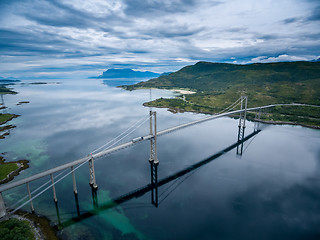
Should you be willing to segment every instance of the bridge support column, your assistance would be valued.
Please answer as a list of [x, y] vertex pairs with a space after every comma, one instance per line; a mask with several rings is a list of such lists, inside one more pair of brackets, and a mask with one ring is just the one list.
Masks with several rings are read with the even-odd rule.
[[91, 159], [89, 161], [89, 166], [90, 180], [89, 184], [90, 184], [92, 188], [96, 189], [98, 187], [96, 183], [95, 173], [94, 166], [94, 160], [92, 156], [91, 155]]
[[58, 225], [61, 225], [60, 215], [59, 211], [58, 202], [55, 202], [56, 212], [57, 213]]
[[34, 207], [32, 202], [30, 189], [29, 185], [29, 181], [27, 184], [26, 182], [28, 194], [29, 195], [30, 207], [33, 214], [34, 212]]
[[0, 219], [2, 218], [6, 219], [6, 218], [8, 215], [6, 209], [6, 208], [2, 195], [1, 191], [0, 193]]
[[150, 111], [150, 135], [152, 135], [152, 137], [150, 140], [150, 158], [149, 160], [150, 162], [159, 163], [157, 156], [157, 133], [156, 116], [156, 112], [154, 112]]
[[150, 140], [150, 156], [149, 160], [151, 173], [151, 186], [152, 184], [151, 198], [152, 204], [158, 207], [158, 192], [157, 183], [158, 181], [157, 170], [159, 163], [157, 156], [157, 127], [156, 116], [156, 112], [154, 112], [150, 111], [150, 135], [152, 135], [152, 137]]
[[254, 125], [254, 130], [255, 132], [260, 130], [260, 126], [261, 114], [261, 108], [259, 108], [259, 109], [256, 113]]
[[99, 207], [98, 202], [97, 192], [97, 188], [92, 188], [92, 196], [94, 210], [95, 209]]
[[72, 173], [73, 185], [73, 190], [75, 195], [77, 195], [77, 190], [76, 181], [74, 169], [74, 166], [72, 166], [71, 169]]
[[151, 201], [154, 206], [158, 207], [158, 170], [157, 168], [159, 163], [150, 162], [151, 170], [151, 183], [152, 187], [151, 194]]
[[54, 183], [53, 174], [50, 174], [52, 186], [53, 192], [54, 201], [56, 204], [58, 200], [57, 199], [55, 187]]
[[246, 96], [241, 96], [241, 109], [239, 110], [243, 110], [245, 111], [241, 112], [240, 113], [238, 129], [238, 142], [241, 142], [241, 144], [237, 146], [237, 155], [242, 155], [243, 149], [243, 142], [246, 125], [245, 126], [246, 116], [247, 103], [248, 97]]
[[78, 196], [79, 195], [75, 194], [75, 201], [76, 205], [77, 215], [80, 216], [80, 210]]

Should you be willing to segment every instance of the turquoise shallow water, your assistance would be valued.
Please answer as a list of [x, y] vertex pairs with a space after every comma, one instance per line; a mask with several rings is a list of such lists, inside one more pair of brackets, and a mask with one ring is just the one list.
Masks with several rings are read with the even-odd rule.
[[[78, 190], [78, 206], [72, 190], [72, 179], [70, 175], [57, 184], [58, 214], [50, 189], [34, 201], [36, 212], [45, 215], [55, 224], [61, 223], [67, 226], [58, 232], [63, 239], [269, 239], [317, 239], [320, 235], [319, 227], [320, 203], [320, 131], [296, 126], [288, 126], [262, 125], [262, 131], [245, 143], [243, 156], [239, 157], [234, 149], [211, 162], [158, 188], [159, 206], [155, 207], [151, 202], [151, 192], [144, 193], [118, 205], [113, 204], [115, 199], [150, 183], [149, 143], [145, 142], [95, 161], [96, 176], [98, 187], [97, 196], [93, 197], [89, 183], [89, 172], [87, 164], [76, 171]], [[106, 85], [98, 79], [77, 80], [62, 80], [60, 84], [34, 85], [18, 85], [14, 88], [20, 94], [5, 97], [5, 103], [9, 107], [8, 111], [22, 115], [11, 122], [17, 126], [5, 140], [1, 142], [0, 152], [6, 152], [5, 157], [10, 161], [23, 158], [30, 160], [30, 168], [22, 172], [15, 180], [23, 178], [42, 171], [80, 158], [112, 139], [143, 117], [147, 117], [149, 109], [141, 105], [150, 99], [149, 90], [127, 91], [113, 87], [116, 83]], [[230, 118], [221, 118], [159, 137], [158, 142], [158, 155], [160, 163], [158, 167], [158, 175], [160, 180], [209, 157], [236, 142], [238, 121]], [[204, 114], [183, 113], [173, 114], [165, 109], [152, 109], [157, 111], [158, 130], [204, 117]], [[26, 194], [26, 187], [22, 186], [4, 193], [7, 205], [11, 206]], [[135, 137], [148, 134], [147, 122], [123, 141], [129, 141]], [[174, 93], [163, 90], [152, 90], [152, 98], [171, 97]], [[31, 191], [50, 179], [41, 179], [30, 184]], [[253, 123], [248, 121], [246, 134], [253, 132]], [[17, 106], [18, 101], [30, 101], [30, 103]], [[27, 204], [23, 209], [30, 210]], [[78, 215], [85, 216], [80, 219]]]

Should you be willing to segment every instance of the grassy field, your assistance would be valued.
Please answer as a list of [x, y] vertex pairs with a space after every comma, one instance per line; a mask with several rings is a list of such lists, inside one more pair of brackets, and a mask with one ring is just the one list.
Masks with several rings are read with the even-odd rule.
[[8, 88], [3, 85], [0, 85], [0, 94], [15, 94], [18, 93]]
[[17, 164], [18, 163], [1, 163], [0, 166], [0, 181], [4, 180], [7, 176], [7, 175], [16, 170], [19, 168]]
[[0, 125], [4, 123], [13, 119], [15, 115], [13, 114], [1, 114], [0, 112]]

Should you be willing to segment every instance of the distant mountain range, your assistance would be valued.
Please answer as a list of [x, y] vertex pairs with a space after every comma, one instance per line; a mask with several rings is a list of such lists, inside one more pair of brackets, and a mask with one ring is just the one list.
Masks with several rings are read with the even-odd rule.
[[2, 82], [6, 81], [7, 82], [20, 82], [20, 80], [10, 77], [6, 78], [2, 77], [0, 77], [0, 81]]
[[19, 82], [21, 81], [14, 78], [10, 78], [12, 77], [6, 78], [0, 77], [0, 84], [3, 85], [8, 85], [13, 84], [17, 82]]
[[312, 62], [320, 62], [320, 58], [316, 59], [310, 61]]
[[102, 78], [106, 79], [115, 78], [152, 78], [159, 77], [161, 74], [148, 71], [137, 71], [130, 69], [108, 69], [107, 71], [103, 72], [103, 74], [98, 77], [91, 77], [94, 78]]

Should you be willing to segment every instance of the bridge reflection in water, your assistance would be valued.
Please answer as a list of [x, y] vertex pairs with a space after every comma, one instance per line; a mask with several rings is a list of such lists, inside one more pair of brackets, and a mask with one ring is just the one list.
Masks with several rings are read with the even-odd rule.
[[[159, 204], [158, 199], [158, 188], [179, 178], [189, 173], [191, 173], [197, 169], [209, 163], [223, 155], [233, 149], [237, 149], [237, 154], [239, 154], [238, 148], [241, 147], [241, 156], [243, 147], [243, 143], [250, 139], [260, 132], [262, 130], [256, 129], [252, 133], [242, 139], [238, 139], [238, 141], [222, 150], [207, 158], [173, 174], [159, 180], [158, 181], [157, 176], [158, 164], [151, 163], [151, 183], [116, 198], [107, 202], [98, 205], [97, 188], [92, 188], [93, 209], [87, 212], [81, 213], [77, 194], [75, 196], [75, 200], [77, 212], [77, 216], [62, 222], [60, 220], [58, 204], [56, 202], [56, 209], [58, 221], [58, 228], [62, 229], [81, 221], [87, 219], [91, 217], [99, 214], [102, 212], [115, 207], [134, 198], [138, 198], [142, 196], [148, 192], [151, 192], [151, 203], [157, 208]], [[241, 134], [245, 132], [243, 128]]]

